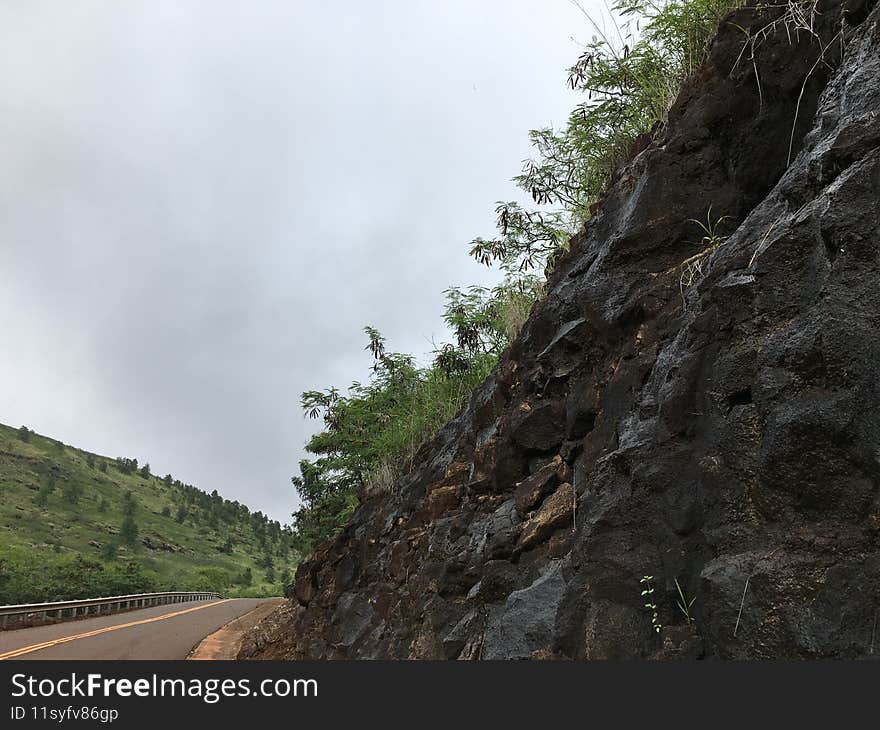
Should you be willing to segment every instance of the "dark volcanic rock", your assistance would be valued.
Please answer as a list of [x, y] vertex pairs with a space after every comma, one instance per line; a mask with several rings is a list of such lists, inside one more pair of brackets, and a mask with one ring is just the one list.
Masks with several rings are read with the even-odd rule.
[[543, 649], [552, 651], [557, 627], [557, 613], [565, 595], [566, 585], [559, 562], [554, 562], [547, 567], [540, 577], [527, 587], [513, 592], [508, 596], [485, 631], [482, 659], [531, 658], [533, 653]]
[[514, 444], [528, 451], [547, 451], [559, 445], [563, 439], [564, 433], [564, 415], [559, 403], [555, 402], [545, 402], [534, 406], [524, 403], [517, 411], [511, 420], [510, 431]]
[[[469, 406], [422, 451], [416, 467], [391, 494], [366, 498], [348, 527], [297, 570], [293, 604], [252, 656], [438, 658], [869, 657], [880, 604], [880, 336], [880, 24], [880, 11], [869, 2], [848, 2], [847, 26], [840, 3], [822, 2], [815, 27], [824, 47], [807, 35], [770, 34], [755, 49], [755, 64], [742, 62], [743, 27], [756, 34], [783, 10], [743, 8], [722, 25], [706, 62], [677, 98], [664, 129], [617, 173], [595, 215], [551, 275], [547, 292], [491, 377], [475, 393]], [[700, 233], [689, 219], [704, 219], [711, 205], [713, 216], [729, 216], [728, 240], [707, 260], [702, 278], [681, 294], [677, 266], [700, 250]], [[644, 575], [652, 575], [662, 633], [655, 632], [640, 592]], [[677, 583], [692, 603], [689, 621], [677, 606]]]

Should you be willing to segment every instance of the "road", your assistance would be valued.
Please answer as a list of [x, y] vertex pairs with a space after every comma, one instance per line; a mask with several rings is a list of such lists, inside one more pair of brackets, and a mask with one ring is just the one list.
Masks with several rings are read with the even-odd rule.
[[0, 659], [185, 659], [192, 649], [204, 638], [229, 622], [257, 608], [267, 599], [228, 599], [172, 604], [141, 609], [118, 614], [91, 618], [44, 626], [0, 632]]

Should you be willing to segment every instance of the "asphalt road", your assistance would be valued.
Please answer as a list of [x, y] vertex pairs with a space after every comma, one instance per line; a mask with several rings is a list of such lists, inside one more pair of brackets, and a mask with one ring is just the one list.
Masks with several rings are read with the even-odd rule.
[[118, 614], [91, 618], [44, 626], [0, 632], [0, 660], [5, 659], [184, 659], [201, 640], [234, 619], [253, 610], [267, 599], [232, 599], [172, 604], [135, 610]]

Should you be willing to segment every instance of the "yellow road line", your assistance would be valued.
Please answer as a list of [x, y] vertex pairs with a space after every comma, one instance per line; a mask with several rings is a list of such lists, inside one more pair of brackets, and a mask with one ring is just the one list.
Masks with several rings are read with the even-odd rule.
[[13, 658], [57, 645], [114, 631], [163, 620], [224, 603], [233, 599], [224, 599], [218, 601], [146, 619], [107, 627], [83, 633], [56, 639], [42, 643], [16, 649], [0, 655], [0, 661]]

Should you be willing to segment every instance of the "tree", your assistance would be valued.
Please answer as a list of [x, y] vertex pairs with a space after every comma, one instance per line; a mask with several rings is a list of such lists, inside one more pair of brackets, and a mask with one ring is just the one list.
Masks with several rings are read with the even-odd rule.
[[123, 499], [123, 515], [127, 517], [134, 517], [137, 507], [132, 491], [128, 489]]
[[39, 507], [46, 507], [48, 504], [49, 498], [55, 489], [55, 478], [50, 475], [46, 481], [40, 487], [34, 499], [35, 505]]
[[138, 468], [138, 463], [137, 459], [131, 459], [124, 457], [116, 457], [116, 467], [119, 472], [125, 474], [133, 474]]
[[175, 518], [176, 522], [182, 524], [188, 515], [188, 511], [185, 505], [181, 504], [178, 508]]
[[48, 505], [49, 497], [54, 488], [50, 481], [40, 487], [34, 499], [35, 505], [39, 507], [45, 507]]
[[166, 487], [171, 487], [173, 483], [173, 478], [171, 474], [167, 474], [164, 478], [163, 481]]
[[126, 514], [121, 525], [120, 532], [120, 537], [128, 546], [133, 546], [137, 541], [139, 530], [135, 520], [132, 514]]
[[84, 490], [81, 484], [73, 481], [67, 481], [62, 489], [62, 496], [66, 502], [72, 505], [78, 504]]
[[166, 505], [162, 508], [161, 513], [162, 517], [170, 517], [171, 511], [171, 510], [170, 506]]
[[108, 465], [107, 467], [107, 462], [102, 460], [99, 464], [99, 467], [98, 467], [101, 472], [106, 473], [107, 471]]
[[266, 569], [265, 573], [266, 577], [266, 581], [269, 583], [275, 583], [276, 577], [274, 566], [271, 564], [269, 564]]
[[142, 467], [140, 471], [140, 476], [146, 479], [150, 477], [150, 467], [149, 463], [145, 463]]
[[257, 564], [267, 570], [274, 570], [274, 561], [270, 553], [266, 552], [261, 558], [257, 560]]
[[114, 540], [110, 539], [102, 546], [101, 553], [102, 559], [109, 562], [115, 561], [118, 556], [118, 543]]
[[26, 426], [22, 425], [18, 430], [18, 437], [21, 441], [26, 443], [30, 442], [31, 432]]

